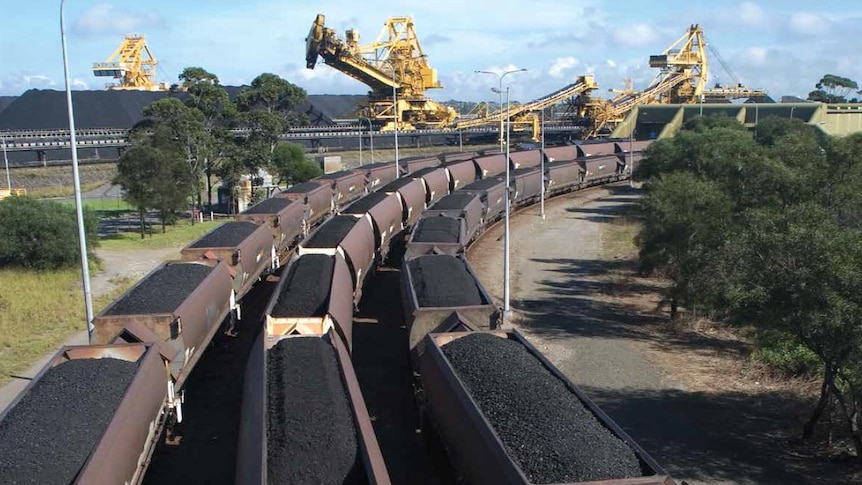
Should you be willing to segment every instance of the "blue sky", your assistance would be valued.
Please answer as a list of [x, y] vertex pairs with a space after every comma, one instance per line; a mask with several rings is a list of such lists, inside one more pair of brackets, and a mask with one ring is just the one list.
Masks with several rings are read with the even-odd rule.
[[[159, 62], [159, 80], [174, 82], [182, 67], [198, 65], [218, 74], [224, 84], [245, 84], [262, 72], [274, 72], [315, 94], [364, 94], [368, 88], [321, 63], [312, 72], [304, 67], [304, 38], [316, 13], [325, 13], [327, 24], [343, 35], [345, 28], [357, 28], [363, 44], [374, 40], [388, 16], [412, 15], [419, 38], [432, 66], [438, 70], [444, 89], [431, 92], [436, 99], [485, 100], [496, 96], [488, 90], [494, 82], [490, 76], [474, 74], [474, 70], [526, 68], [529, 72], [508, 77], [514, 99], [525, 101], [556, 90], [581, 74], [594, 73], [603, 93], [612, 88], [623, 88], [627, 76], [633, 79], [636, 88], [644, 88], [656, 73], [647, 66], [648, 55], [659, 53], [694, 23], [703, 25], [708, 42], [715, 47], [740, 80], [749, 87], [766, 89], [775, 96], [790, 94], [804, 97], [822, 75], [829, 72], [862, 82], [862, 2], [852, 0], [819, 2], [797, 0], [709, 1], [489, 0], [383, 1], [355, 2], [340, 1], [212, 0], [149, 0], [145, 2], [119, 1], [67, 0], [66, 18], [72, 79], [76, 89], [103, 89], [104, 81], [91, 76], [91, 63], [104, 61], [126, 33], [143, 33]], [[0, 95], [19, 94], [29, 88], [63, 88], [63, 78], [57, 0], [0, 0]], [[712, 56], [710, 83], [733, 81]]]

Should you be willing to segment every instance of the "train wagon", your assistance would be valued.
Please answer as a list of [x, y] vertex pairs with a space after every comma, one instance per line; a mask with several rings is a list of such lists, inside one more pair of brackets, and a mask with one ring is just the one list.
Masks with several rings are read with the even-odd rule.
[[543, 153], [539, 150], [523, 150], [521, 151], [510, 152], [510, 159], [514, 168], [516, 169], [521, 168], [537, 167], [541, 165]]
[[426, 206], [430, 206], [441, 198], [448, 194], [450, 187], [449, 174], [445, 168], [441, 167], [430, 167], [421, 169], [405, 176], [422, 181], [425, 186], [426, 198]]
[[128, 341], [155, 342], [171, 361], [170, 369], [180, 387], [229, 312], [238, 308], [236, 304], [236, 293], [231, 287], [231, 277], [226, 263], [214, 261], [174, 261], [161, 264], [104, 309], [93, 319], [94, 329], [91, 344], [107, 344], [115, 342], [118, 338]]
[[544, 153], [547, 162], [576, 160], [579, 156], [578, 149], [575, 145], [565, 145], [567, 146], [549, 147], [545, 148]]
[[671, 485], [675, 483], [662, 468], [618, 426], [518, 332], [452, 332], [427, 335], [419, 364], [426, 410], [446, 446], [453, 463], [467, 484], [573, 484], [580, 483], [616, 485]]
[[190, 244], [181, 250], [181, 259], [187, 261], [210, 259], [222, 260], [228, 265], [237, 299], [243, 297], [265, 271], [275, 269], [278, 265], [277, 249], [273, 240], [271, 227], [245, 221], [234, 221], [224, 223]]
[[409, 174], [422, 169], [432, 167], [436, 167], [441, 164], [441, 160], [436, 157], [417, 156], [415, 157], [400, 158], [399, 165], [402, 174]]
[[284, 272], [268, 303], [265, 313], [265, 333], [273, 338], [290, 335], [323, 335], [333, 329], [343, 338], [348, 348], [352, 348], [353, 286], [349, 269], [342, 255], [308, 254], [292, 258]]
[[484, 206], [485, 210], [483, 216], [484, 221], [487, 224], [499, 218], [505, 210], [506, 196], [506, 184], [505, 177], [501, 176], [494, 176], [477, 181], [464, 187], [459, 191], [479, 195]]
[[584, 177], [584, 181], [587, 186], [596, 185], [620, 179], [622, 175], [623, 166], [617, 156], [596, 156], [579, 160], [585, 172]]
[[546, 166], [548, 180], [547, 185], [548, 194], [552, 196], [567, 192], [581, 188], [585, 174], [585, 170], [581, 163], [576, 160], [562, 160], [548, 163]]
[[174, 397], [169, 395], [169, 378], [165, 370], [165, 357], [159, 353], [157, 346], [149, 344], [118, 344], [64, 347], [40, 370], [23, 391], [0, 416], [0, 447], [3, 451], [0, 463], [0, 483], [19, 483], [132, 484], [140, 483], [163, 424], [165, 410]]
[[518, 207], [532, 203], [537, 200], [540, 195], [544, 181], [543, 173], [536, 167], [529, 167], [514, 170], [510, 172], [510, 180], [512, 193], [511, 198], [513, 204]]
[[374, 192], [356, 201], [344, 210], [342, 214], [350, 214], [360, 216], [367, 213], [371, 220], [374, 230], [375, 246], [381, 260], [385, 259], [389, 249], [391, 239], [403, 230], [403, 214], [401, 202], [397, 193]]
[[362, 288], [363, 283], [369, 272], [373, 268], [375, 249], [375, 238], [370, 217], [365, 214], [357, 215], [345, 214], [332, 217], [318, 228], [304, 241], [297, 248], [296, 253], [301, 256], [308, 254], [322, 254], [329, 255], [340, 254], [345, 260], [351, 272], [354, 298], [357, 304], [361, 298]]
[[471, 160], [478, 155], [476, 152], [470, 151], [463, 151], [459, 152], [455, 152], [441, 153], [438, 158], [444, 163], [456, 162], [458, 161]]
[[391, 182], [379, 190], [381, 193], [397, 194], [402, 204], [403, 216], [403, 225], [407, 227], [411, 226], [418, 221], [426, 207], [426, 191], [424, 183], [420, 180], [405, 177]]
[[415, 226], [409, 237], [404, 257], [405, 261], [420, 256], [430, 254], [447, 254], [452, 255], [463, 254], [466, 246], [469, 241], [466, 234], [466, 225], [464, 219], [442, 215], [425, 215]]
[[280, 197], [300, 202], [307, 207], [304, 230], [307, 233], [310, 227], [313, 226], [334, 211], [333, 190], [331, 180], [319, 180], [315, 179], [289, 187], [276, 195], [276, 197]]
[[393, 162], [379, 162], [362, 166], [358, 169], [364, 171], [366, 177], [367, 183], [366, 187], [368, 192], [373, 192], [392, 181], [398, 178], [399, 174]]
[[333, 200], [336, 209], [343, 207], [356, 200], [366, 194], [366, 175], [363, 169], [356, 169], [344, 170], [323, 175], [315, 180], [327, 180], [331, 181], [334, 194]]
[[465, 160], [459, 161], [445, 163], [443, 167], [448, 171], [450, 184], [449, 191], [454, 191], [476, 181], [478, 177], [476, 165], [472, 160]]
[[596, 157], [603, 156], [614, 155], [616, 152], [616, 143], [612, 142], [599, 142], [597, 143], [583, 143], [576, 145], [578, 152], [578, 158]]
[[247, 363], [238, 440], [235, 481], [237, 485], [289, 483], [315, 483], [389, 485], [390, 480], [350, 357], [340, 338], [330, 331], [320, 336], [296, 336], [292, 337], [261, 335], [254, 344]]
[[498, 154], [489, 155], [475, 158], [474, 161], [478, 170], [479, 178], [483, 179], [496, 176], [505, 173], [508, 162], [505, 154], [497, 153]]
[[304, 221], [307, 209], [304, 203], [279, 197], [270, 197], [258, 203], [239, 214], [235, 215], [235, 220], [267, 225], [271, 228], [277, 251], [279, 255], [283, 254], [303, 236]]
[[483, 216], [484, 208], [480, 194], [473, 192], [456, 191], [443, 198], [424, 212], [423, 217], [428, 217], [438, 215], [443, 215], [451, 217], [464, 219], [466, 235], [468, 241], [472, 240], [483, 228]]
[[447, 323], [452, 321], [451, 316], [456, 313], [462, 322], [474, 330], [491, 328], [496, 325], [498, 312], [491, 299], [464, 258], [460, 256], [442, 255], [424, 255], [405, 262], [401, 272], [401, 292], [410, 349], [421, 352], [417, 347], [427, 333], [446, 331]]

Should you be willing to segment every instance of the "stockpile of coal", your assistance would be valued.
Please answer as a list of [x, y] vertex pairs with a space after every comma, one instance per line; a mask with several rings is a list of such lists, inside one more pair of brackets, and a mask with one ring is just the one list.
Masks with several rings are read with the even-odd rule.
[[267, 476], [269, 484], [361, 484], [367, 482], [359, 451], [359, 442], [351, 405], [344, 386], [333, 346], [323, 338], [296, 337], [283, 339], [267, 352], [267, 392], [268, 402], [267, 425]]
[[317, 179], [337, 180], [346, 177], [351, 176], [355, 176], [356, 174], [355, 172], [348, 170], [341, 170], [343, 171], [333, 172], [321, 176]]
[[141, 281], [124, 295], [107, 311], [105, 315], [123, 315], [161, 313], [172, 313], [203, 281], [213, 271], [212, 267], [197, 263], [170, 263], [150, 275]]
[[[129, 129], [143, 118], [143, 109], [153, 102], [168, 96], [176, 96], [176, 93], [137, 91], [73, 91], [72, 95], [75, 108], [76, 129], [104, 128]], [[17, 101], [0, 114], [0, 129], [15, 130], [68, 129], [68, 121], [65, 95], [63, 91], [33, 89], [22, 94]]]
[[331, 119], [340, 118], [355, 118], [358, 105], [366, 101], [368, 96], [362, 95], [307, 95], [307, 101], [323, 114]]
[[306, 182], [292, 186], [282, 191], [282, 193], [306, 193], [311, 192], [318, 189], [322, 186], [320, 183], [310, 181]]
[[411, 238], [412, 242], [449, 243], [458, 243], [460, 239], [460, 219], [443, 216], [435, 216], [421, 219], [414, 228]]
[[531, 483], [565, 483], [641, 477], [643, 473], [638, 458], [630, 448], [599, 421], [564, 383], [556, 377], [519, 342], [486, 334], [475, 333], [443, 345], [442, 350], [475, 401], [504, 444], [509, 454], [519, 465]]
[[106, 429], [136, 371], [137, 363], [108, 358], [71, 360], [51, 368], [8, 413], [0, 424], [0, 483], [31, 483], [35, 484], [72, 483]]
[[407, 262], [412, 277], [413, 287], [420, 307], [443, 307], [484, 305], [484, 301], [477, 282], [473, 276], [469, 273], [463, 260], [449, 255], [426, 255], [414, 259]]
[[290, 204], [293, 202], [288, 199], [276, 197], [270, 197], [249, 208], [242, 213], [245, 214], [277, 214]]
[[238, 246], [256, 231], [260, 226], [251, 222], [236, 221], [225, 223], [210, 232], [200, 239], [189, 246], [191, 248], [234, 248]]
[[313, 254], [308, 254], [302, 256], [292, 264], [286, 280], [271, 311], [270, 315], [277, 318], [284, 317], [299, 317], [322, 316], [327, 312], [334, 261], [334, 257], [325, 255]]
[[451, 194], [447, 195], [442, 198], [431, 207], [430, 210], [462, 210], [477, 196], [473, 194], [458, 192], [454, 192]]
[[6, 109], [6, 108], [19, 98], [16, 96], [0, 96], [0, 113]]
[[377, 192], [372, 192], [350, 205], [350, 206], [342, 212], [348, 214], [362, 214], [366, 213], [389, 196], [385, 193]]
[[479, 180], [463, 187], [461, 190], [468, 191], [486, 191], [499, 185], [505, 186], [505, 178], [501, 176], [496, 176]]
[[355, 217], [351, 215], [339, 215], [333, 217], [322, 225], [308, 240], [302, 243], [302, 247], [313, 248], [332, 248], [337, 247], [359, 220]]

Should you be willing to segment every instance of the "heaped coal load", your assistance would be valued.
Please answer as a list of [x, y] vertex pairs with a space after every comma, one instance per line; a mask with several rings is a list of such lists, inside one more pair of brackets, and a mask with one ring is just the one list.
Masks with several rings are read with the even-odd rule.
[[204, 264], [192, 263], [172, 263], [151, 274], [130, 290], [107, 311], [104, 315], [125, 315], [171, 313], [196, 289], [211, 272], [213, 268]]
[[462, 188], [461, 190], [468, 191], [485, 191], [496, 186], [501, 184], [505, 184], [505, 178], [501, 176], [496, 176], [479, 180], [468, 185]]
[[430, 208], [432, 210], [463, 210], [476, 196], [470, 193], [454, 192], [443, 197]]
[[191, 248], [232, 248], [237, 246], [245, 240], [261, 226], [250, 222], [227, 222], [213, 230], [189, 246]]
[[105, 431], [122, 399], [137, 369], [137, 363], [111, 358], [70, 360], [51, 368], [7, 414], [0, 423], [0, 484], [31, 483], [35, 484], [72, 483]]
[[309, 181], [294, 185], [282, 191], [282, 193], [306, 193], [320, 188], [321, 184], [319, 183]]
[[385, 193], [377, 192], [373, 192], [358, 200], [346, 208], [342, 213], [360, 215], [366, 213], [389, 196]]
[[605, 427], [568, 387], [549, 370], [519, 342], [487, 334], [475, 333], [452, 341], [442, 347], [443, 352], [508, 451], [531, 482], [538, 484], [579, 482], [641, 477], [643, 473], [639, 460], [632, 449]]
[[414, 182], [413, 178], [406, 177], [395, 180], [387, 184], [378, 191], [380, 192], [395, 192], [404, 187]]
[[458, 243], [460, 238], [460, 230], [461, 224], [459, 219], [442, 216], [421, 218], [413, 230], [411, 241], [416, 242], [445, 243]]
[[295, 337], [281, 340], [267, 352], [267, 476], [269, 484], [361, 484], [367, 482], [361, 458], [355, 422], [334, 349], [330, 343], [318, 337]]
[[288, 199], [276, 197], [270, 197], [272, 198], [267, 198], [244, 211], [243, 214], [277, 214], [291, 203], [293, 202]]
[[339, 244], [355, 225], [360, 220], [351, 215], [340, 215], [332, 218], [326, 222], [306, 241], [301, 246], [308, 248], [334, 248]]
[[484, 301], [476, 280], [468, 270], [462, 259], [448, 255], [426, 255], [414, 259], [407, 262], [412, 278], [413, 287], [420, 307], [449, 307], [483, 305]]
[[271, 311], [271, 317], [293, 317], [320, 316], [326, 314], [329, 301], [334, 260], [333, 256], [314, 254], [304, 255], [294, 262], [285, 278], [287, 279], [277, 300]]

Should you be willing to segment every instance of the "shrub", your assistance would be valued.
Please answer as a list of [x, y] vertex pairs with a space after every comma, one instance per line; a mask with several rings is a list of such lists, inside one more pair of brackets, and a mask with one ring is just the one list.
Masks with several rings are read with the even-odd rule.
[[[41, 201], [28, 197], [11, 197], [0, 201], [0, 267], [19, 267], [37, 269], [54, 269], [78, 264], [80, 256], [75, 208], [54, 202]], [[85, 211], [85, 227], [89, 252], [97, 243], [98, 219], [89, 211]]]
[[813, 377], [819, 375], [822, 371], [822, 365], [818, 356], [791, 336], [782, 332], [774, 331], [759, 331], [756, 340], [757, 347], [751, 355], [752, 359], [764, 363], [773, 369], [787, 376], [796, 376]]

